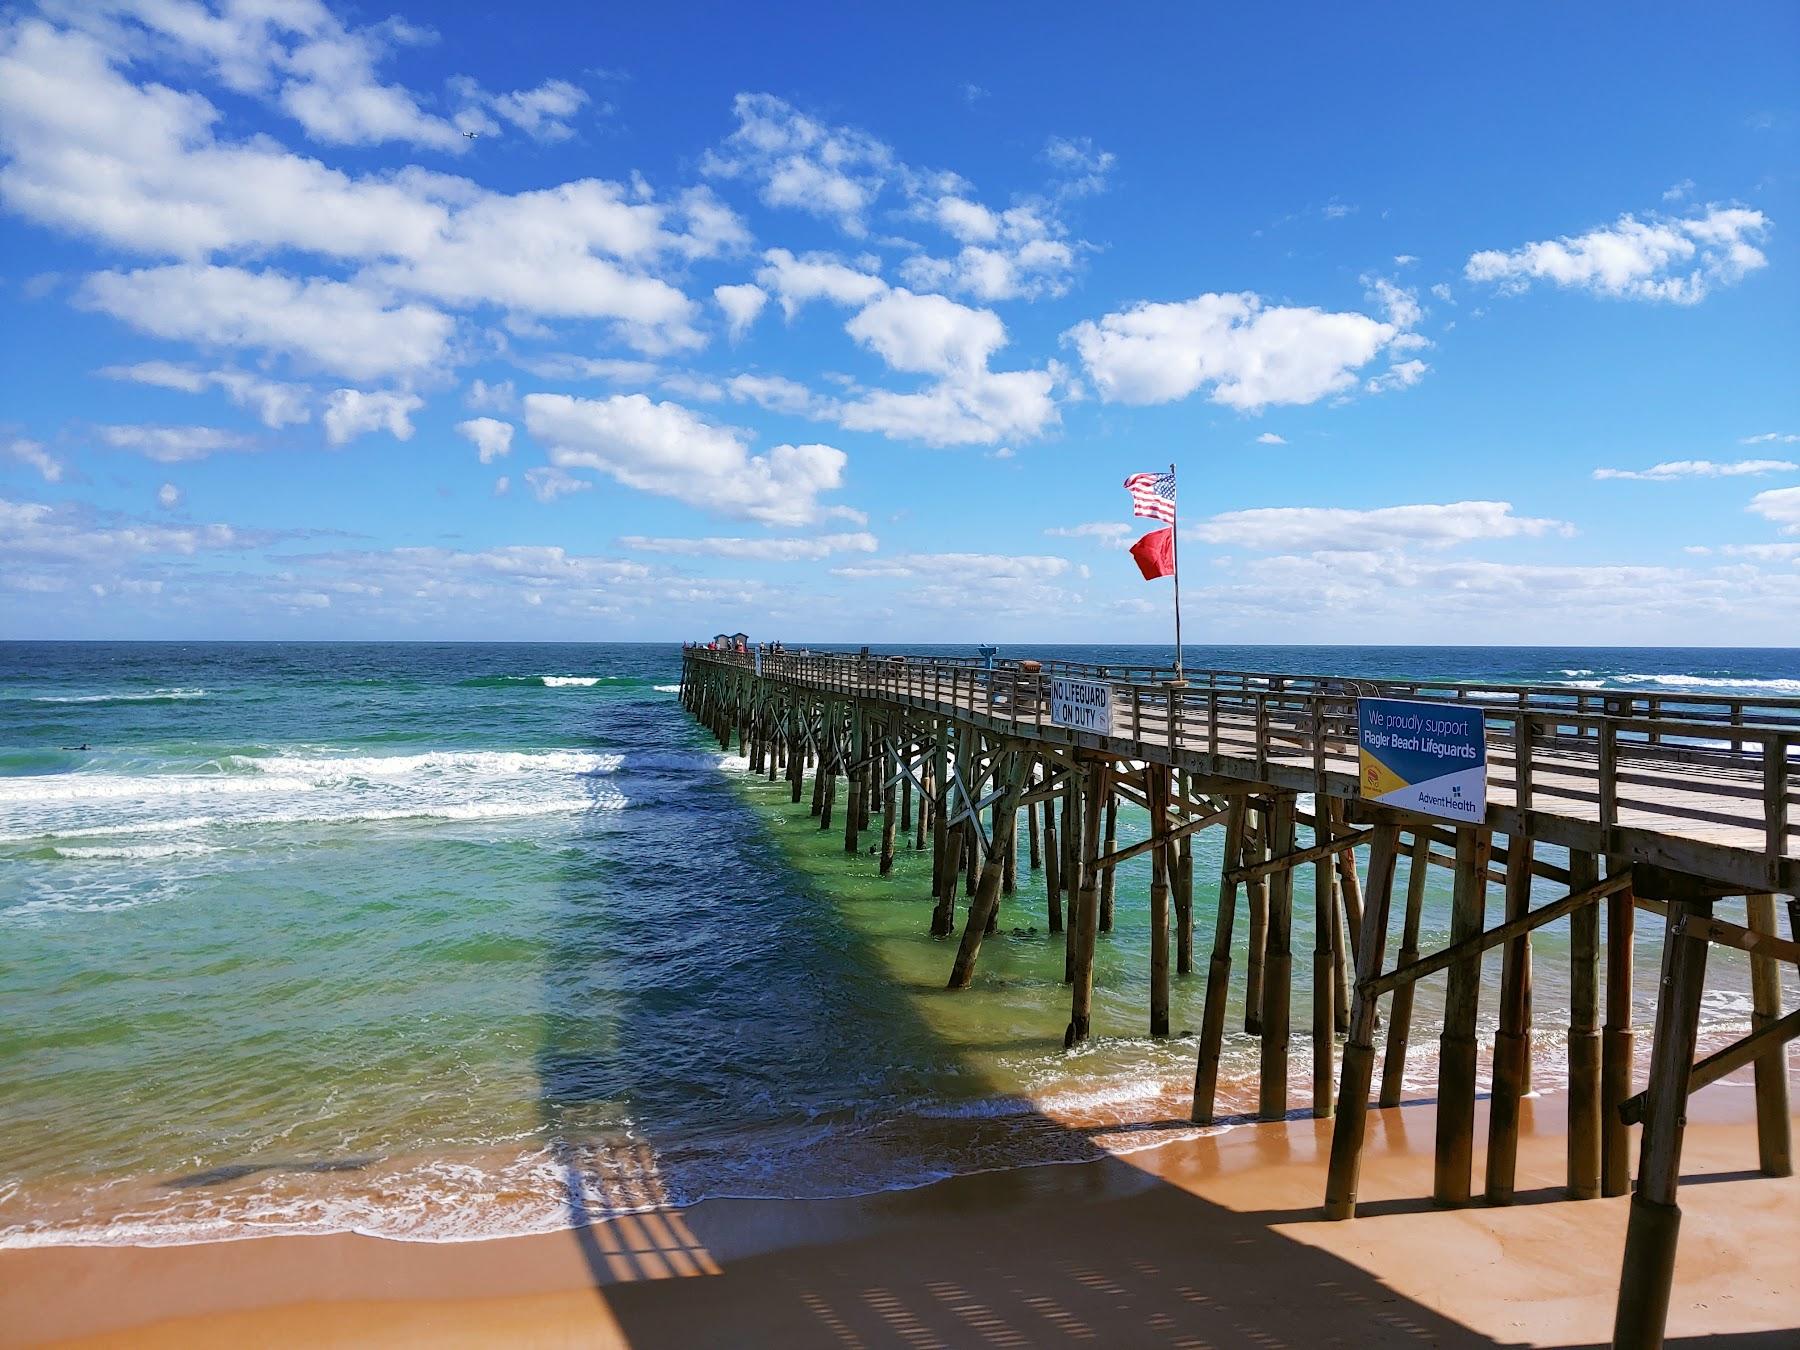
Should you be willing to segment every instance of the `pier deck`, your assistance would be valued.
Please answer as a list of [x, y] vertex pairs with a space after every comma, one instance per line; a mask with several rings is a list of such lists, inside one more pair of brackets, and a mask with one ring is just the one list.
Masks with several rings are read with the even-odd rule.
[[[1781, 1012], [1781, 969], [1800, 966], [1799, 700], [1199, 670], [978, 660], [934, 656], [686, 649], [682, 702], [727, 747], [737, 738], [754, 773], [785, 774], [798, 804], [812, 769], [812, 813], [830, 830], [841, 784], [845, 851], [880, 817], [881, 873], [889, 873], [900, 830], [932, 854], [931, 933], [954, 935], [959, 891], [968, 901], [948, 987], [967, 989], [1018, 865], [1018, 817], [1027, 819], [1031, 867], [1045, 870], [1048, 932], [1063, 936], [1072, 1007], [1065, 1045], [1089, 1037], [1096, 936], [1111, 928], [1118, 864], [1150, 853], [1150, 1035], [1169, 1035], [1169, 974], [1194, 972], [1193, 835], [1217, 827], [1224, 835], [1191, 1118], [1213, 1122], [1240, 906], [1248, 915], [1244, 1032], [1260, 1037], [1260, 1117], [1286, 1118], [1291, 1054], [1310, 1040], [1313, 1115], [1335, 1117], [1324, 1217], [1353, 1218], [1379, 1035], [1385, 1041], [1378, 1104], [1397, 1105], [1404, 1083], [1416, 981], [1447, 971], [1438, 1065], [1433, 1201], [1453, 1207], [1473, 1201], [1481, 954], [1503, 949], [1482, 1197], [1494, 1206], [1513, 1203], [1521, 1106], [1532, 1069], [1532, 931], [1568, 920], [1568, 1196], [1632, 1195], [1614, 1344], [1661, 1344], [1680, 1218], [1676, 1200], [1688, 1093], [1739, 1067], [1754, 1065], [1759, 1163], [1769, 1176], [1793, 1174], [1785, 1044], [1800, 1034], [1800, 1011]], [[1357, 700], [1401, 698], [1483, 709], [1487, 756], [1485, 816], [1478, 822], [1445, 822], [1361, 797]], [[1709, 949], [1717, 943], [1750, 954], [1753, 1011], [1749, 1035], [1695, 1063]], [[1635, 923], [1641, 910], [1662, 921], [1662, 964], [1647, 1089], [1634, 1094], [1639, 1057], [1632, 998]], [[1293, 922], [1298, 876], [1310, 867], [1314, 886], [1310, 1037], [1293, 1023]], [[1454, 893], [1448, 946], [1419, 951], [1425, 880], [1432, 866], [1451, 872]], [[1055, 681], [1085, 681], [1099, 728], [1077, 730], [1053, 717]], [[1150, 838], [1119, 848], [1115, 828], [1123, 801], [1149, 811]], [[1745, 896], [1742, 925], [1716, 916], [1716, 900]], [[1534, 881], [1558, 882], [1568, 893], [1533, 908]], [[1402, 917], [1397, 962], [1386, 961], [1395, 913]], [[1778, 936], [1778, 895], [1786, 894], [1789, 938]], [[1501, 920], [1489, 921], [1489, 892], [1503, 892]], [[1633, 1188], [1632, 1127], [1643, 1125]]]

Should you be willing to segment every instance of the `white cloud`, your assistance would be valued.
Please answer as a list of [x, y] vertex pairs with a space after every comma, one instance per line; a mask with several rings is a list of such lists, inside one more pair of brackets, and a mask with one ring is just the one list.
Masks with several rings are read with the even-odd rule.
[[487, 464], [510, 453], [515, 429], [512, 424], [489, 417], [481, 417], [457, 423], [455, 430], [477, 447], [479, 460], [483, 464]]
[[383, 391], [367, 392], [341, 387], [327, 396], [323, 420], [327, 441], [333, 445], [340, 445], [369, 432], [385, 429], [397, 440], [409, 441], [415, 432], [409, 416], [423, 406], [423, 399], [414, 395]]
[[760, 539], [731, 537], [675, 538], [627, 536], [617, 540], [620, 546], [631, 551], [769, 561], [801, 561], [822, 559], [833, 554], [847, 552], [873, 553], [879, 548], [877, 538], [866, 531], [795, 538]]
[[569, 138], [574, 133], [568, 121], [589, 101], [588, 93], [565, 81], [551, 78], [534, 89], [492, 96], [489, 105], [496, 114], [538, 141], [555, 142]]
[[1565, 288], [1579, 288], [1610, 297], [1692, 304], [1701, 300], [1716, 286], [1733, 284], [1748, 273], [1767, 265], [1765, 255], [1750, 242], [1768, 233], [1769, 221], [1761, 211], [1716, 205], [1691, 218], [1650, 217], [1642, 221], [1631, 215], [1579, 236], [1530, 243], [1510, 252], [1490, 250], [1472, 254], [1463, 271], [1470, 281], [1496, 282], [1504, 293], [1523, 292], [1533, 280], [1547, 280]]
[[249, 548], [267, 541], [265, 536], [239, 531], [224, 523], [176, 527], [143, 523], [110, 516], [102, 518], [90, 509], [71, 504], [61, 506], [0, 500], [0, 556], [9, 559], [9, 566], [0, 569], [0, 585], [16, 564], [110, 566], [135, 557], [154, 555], [192, 556], [203, 551]]
[[[0, 31], [0, 195], [14, 210], [43, 224], [83, 234], [132, 252], [201, 262], [218, 253], [268, 255], [287, 249], [366, 269], [344, 285], [383, 283], [458, 307], [496, 306], [513, 313], [612, 320], [621, 339], [655, 351], [697, 347], [696, 307], [677, 287], [651, 273], [660, 266], [739, 249], [749, 240], [740, 220], [704, 188], [659, 203], [647, 189], [588, 179], [512, 195], [489, 192], [469, 180], [416, 168], [354, 177], [284, 150], [266, 137], [231, 143], [220, 136], [221, 112], [199, 94], [134, 83], [123, 73], [134, 52], [115, 50], [93, 36], [28, 18]], [[368, 120], [353, 101], [330, 115]], [[456, 148], [467, 144], [458, 130], [448, 128]]]
[[716, 286], [713, 292], [714, 299], [726, 316], [729, 337], [734, 342], [740, 340], [758, 317], [767, 302], [768, 294], [759, 286], [749, 283]]
[[1110, 152], [1097, 149], [1089, 138], [1070, 138], [1052, 137], [1046, 144], [1042, 157], [1060, 177], [1060, 190], [1063, 195], [1074, 196], [1096, 193], [1105, 190], [1109, 176], [1116, 165], [1116, 156]]
[[877, 353], [892, 369], [916, 373], [955, 374], [983, 370], [990, 358], [1006, 341], [1005, 327], [991, 310], [969, 308], [938, 295], [919, 295], [900, 287], [870, 302], [846, 324], [846, 332]]
[[517, 404], [516, 390], [512, 380], [502, 381], [491, 384], [478, 378], [471, 381], [464, 394], [464, 403], [472, 410], [483, 411], [510, 412]]
[[495, 479], [492, 493], [496, 496], [504, 496], [510, 492], [511, 482], [509, 476], [501, 475]]
[[1750, 558], [1762, 561], [1800, 561], [1800, 542], [1789, 543], [1735, 544], [1712, 546], [1686, 546], [1683, 551], [1689, 554], [1701, 556], [1715, 555]]
[[539, 502], [550, 503], [562, 496], [593, 489], [594, 485], [592, 481], [578, 477], [557, 466], [542, 466], [528, 469], [524, 476], [529, 488]]
[[172, 483], [164, 482], [157, 491], [157, 498], [159, 505], [165, 509], [172, 509], [180, 504], [182, 497], [180, 490]]
[[1693, 179], [1687, 178], [1673, 185], [1662, 193], [1662, 200], [1666, 202], [1678, 202], [1689, 196], [1693, 191], [1696, 185]]
[[131, 365], [103, 367], [98, 373], [106, 378], [129, 381], [191, 393], [200, 393], [211, 387], [221, 389], [234, 405], [254, 410], [265, 425], [273, 429], [309, 422], [312, 414], [308, 404], [312, 392], [305, 386], [275, 381], [232, 369], [202, 371], [164, 361], [148, 361]]
[[906, 394], [874, 389], [836, 405], [834, 419], [846, 429], [877, 432], [897, 440], [913, 440], [936, 446], [963, 444], [989, 445], [1034, 439], [1061, 418], [1053, 393], [1059, 375], [1054, 369], [998, 372], [983, 369], [946, 377], [920, 391]]
[[1039, 580], [1061, 576], [1072, 569], [1068, 559], [1051, 555], [1026, 555], [1020, 556], [980, 553], [936, 553], [932, 554], [902, 554], [868, 565], [854, 565], [831, 569], [834, 575], [858, 579], [919, 577], [944, 578], [970, 583], [995, 580]]
[[1357, 370], [1394, 342], [1401, 329], [1360, 313], [1265, 305], [1261, 298], [1249, 293], [1201, 295], [1189, 301], [1170, 303], [1143, 302], [1076, 326], [1065, 335], [1075, 346], [1105, 401], [1144, 404], [1173, 401], [1208, 386], [1211, 401], [1250, 412], [1271, 404], [1306, 404], [1355, 386]]
[[1740, 439], [1740, 444], [1750, 445], [1757, 444], [1787, 444], [1800, 443], [1800, 434], [1768, 432]]
[[[1517, 642], [1628, 643], [1649, 629], [1697, 645], [1728, 629], [1779, 644], [1800, 608], [1800, 568], [1764, 572], [1744, 563], [1703, 570], [1662, 566], [1503, 563], [1382, 547], [1364, 550], [1329, 550], [1245, 560], [1227, 581], [1197, 587], [1195, 602], [1219, 631], [1249, 639], [1273, 640], [1299, 626], [1335, 641], [1354, 641], [1373, 624], [1410, 633], [1418, 641], [1457, 642], [1473, 631], [1510, 634]], [[1542, 603], [1547, 594], [1557, 598], [1554, 607]]]
[[773, 95], [740, 93], [732, 104], [738, 125], [720, 149], [708, 153], [701, 164], [705, 173], [726, 178], [746, 178], [758, 184], [761, 198], [768, 206], [794, 208], [834, 221], [845, 233], [860, 237], [867, 233], [866, 215], [897, 165], [890, 149], [880, 141], [851, 127], [828, 127]]
[[595, 358], [563, 353], [519, 358], [517, 364], [530, 373], [546, 380], [596, 380], [611, 383], [641, 385], [655, 381], [661, 373], [661, 368], [653, 362], [613, 358]]
[[1204, 542], [1262, 551], [1358, 550], [1392, 548], [1408, 543], [1428, 548], [1445, 548], [1470, 541], [1574, 534], [1572, 525], [1552, 519], [1515, 516], [1510, 503], [1493, 501], [1464, 501], [1367, 509], [1300, 507], [1261, 508], [1221, 513], [1190, 528]]
[[960, 292], [985, 301], [1034, 298], [1066, 293], [1076, 258], [1076, 249], [1059, 236], [1065, 231], [1055, 213], [1040, 202], [1025, 202], [998, 212], [961, 195], [961, 183], [951, 193], [921, 200], [914, 209], [965, 246], [952, 259], [919, 254], [902, 263], [901, 274], [914, 287]]
[[829, 411], [829, 400], [818, 399], [805, 386], [784, 377], [744, 373], [727, 379], [724, 389], [737, 401], [754, 403], [768, 411], [797, 415], [826, 415]]
[[20, 437], [11, 437], [6, 440], [4, 449], [7, 456], [36, 470], [45, 481], [53, 483], [60, 481], [64, 471], [63, 465], [38, 442]]
[[1287, 445], [1286, 439], [1278, 434], [1271, 432], [1263, 432], [1256, 437], [1256, 443], [1267, 445]]
[[778, 445], [759, 455], [750, 454], [743, 431], [710, 423], [673, 401], [657, 403], [642, 394], [618, 395], [602, 400], [585, 400], [559, 394], [531, 394], [524, 399], [526, 427], [534, 438], [548, 446], [552, 464], [563, 469], [586, 468], [606, 473], [626, 486], [675, 498], [702, 509], [779, 525], [804, 525], [821, 517], [819, 495], [840, 486], [847, 458], [842, 451], [826, 445]]
[[1047, 528], [1044, 532], [1047, 536], [1071, 538], [1089, 538], [1106, 547], [1123, 547], [1134, 533], [1141, 532], [1133, 526], [1115, 522], [1089, 522], [1072, 526]]
[[259, 447], [255, 441], [239, 433], [204, 426], [111, 425], [97, 428], [100, 439], [113, 448], [133, 451], [157, 462], [170, 463], [197, 460], [219, 452], [253, 450]]
[[1597, 480], [1622, 480], [1665, 481], [1684, 478], [1754, 476], [1771, 472], [1794, 471], [1800, 466], [1790, 461], [1764, 459], [1753, 459], [1731, 462], [1717, 462], [1705, 460], [1664, 461], [1643, 470], [1623, 470], [1611, 468], [1596, 468], [1591, 476]]
[[1393, 363], [1387, 371], [1370, 378], [1365, 384], [1365, 389], [1371, 393], [1381, 393], [1410, 387], [1418, 383], [1430, 369], [1426, 362], [1416, 359]]
[[224, 347], [249, 347], [287, 354], [320, 369], [358, 379], [414, 372], [445, 362], [453, 321], [443, 313], [418, 304], [389, 305], [379, 296], [357, 286], [324, 279], [299, 280], [271, 271], [257, 273], [233, 267], [181, 264], [128, 272], [101, 272], [90, 277], [81, 291], [80, 301], [155, 336]]
[[1370, 296], [1383, 310], [1388, 320], [1395, 328], [1403, 330], [1414, 328], [1423, 316], [1423, 311], [1418, 302], [1416, 291], [1398, 285], [1386, 278], [1376, 276], [1362, 278]]
[[1748, 510], [1779, 526], [1782, 533], [1800, 534], [1800, 486], [1762, 491], [1751, 500]]
[[817, 299], [825, 299], [841, 305], [858, 306], [885, 292], [886, 284], [880, 277], [845, 264], [831, 254], [811, 253], [799, 258], [786, 249], [774, 248], [764, 254], [765, 265], [756, 273], [758, 282], [777, 297], [786, 316], [791, 319], [805, 303]]

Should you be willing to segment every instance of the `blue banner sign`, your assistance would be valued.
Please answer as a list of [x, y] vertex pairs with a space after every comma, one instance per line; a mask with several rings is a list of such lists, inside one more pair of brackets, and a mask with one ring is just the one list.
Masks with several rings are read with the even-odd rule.
[[1360, 797], [1392, 807], [1467, 824], [1481, 824], [1485, 818], [1487, 766], [1484, 714], [1481, 709], [1457, 704], [1381, 698], [1358, 698]]

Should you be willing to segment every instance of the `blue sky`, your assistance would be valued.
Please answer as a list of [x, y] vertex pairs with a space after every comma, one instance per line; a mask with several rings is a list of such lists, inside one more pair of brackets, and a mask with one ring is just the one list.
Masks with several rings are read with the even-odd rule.
[[0, 22], [0, 285], [7, 394], [0, 408], [0, 634], [24, 637], [675, 639], [733, 627], [788, 640], [1167, 640], [1170, 584], [1137, 579], [1124, 474], [1178, 461], [1189, 641], [1794, 644], [1800, 631], [1800, 254], [1800, 12], [1791, 7], [1518, 7], [1492, 11], [1120, 7], [911, 7], [539, 6], [505, 22], [443, 4], [402, 12], [300, 1], [72, 0], [11, 9]]

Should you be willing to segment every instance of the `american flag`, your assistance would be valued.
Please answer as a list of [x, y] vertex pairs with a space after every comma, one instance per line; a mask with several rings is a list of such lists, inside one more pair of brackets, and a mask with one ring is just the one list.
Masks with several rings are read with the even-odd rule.
[[1124, 480], [1124, 486], [1131, 495], [1134, 515], [1158, 520], [1174, 525], [1176, 516], [1176, 483], [1174, 472], [1142, 472], [1132, 474]]

